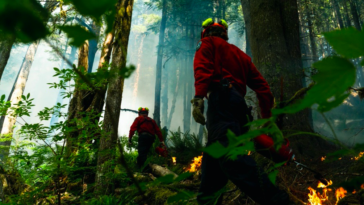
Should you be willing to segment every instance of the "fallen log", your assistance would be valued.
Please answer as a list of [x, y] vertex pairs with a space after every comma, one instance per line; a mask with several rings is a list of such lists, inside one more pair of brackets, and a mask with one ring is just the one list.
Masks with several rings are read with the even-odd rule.
[[164, 167], [160, 166], [156, 164], [151, 164], [149, 165], [152, 171], [151, 171], [154, 176], [159, 177], [165, 176], [171, 174], [175, 177], [174, 178], [178, 177], [178, 175], [170, 170]]

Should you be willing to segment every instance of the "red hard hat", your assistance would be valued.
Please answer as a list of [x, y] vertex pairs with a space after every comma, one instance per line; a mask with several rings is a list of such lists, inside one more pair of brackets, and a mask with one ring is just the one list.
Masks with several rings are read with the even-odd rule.
[[276, 150], [274, 146], [274, 142], [272, 138], [266, 134], [262, 134], [254, 139], [256, 151], [266, 157], [272, 160], [277, 163], [280, 162], [292, 160], [292, 159], [294, 155], [292, 150], [289, 146], [289, 140], [285, 138], [286, 144], [281, 145], [280, 149]]

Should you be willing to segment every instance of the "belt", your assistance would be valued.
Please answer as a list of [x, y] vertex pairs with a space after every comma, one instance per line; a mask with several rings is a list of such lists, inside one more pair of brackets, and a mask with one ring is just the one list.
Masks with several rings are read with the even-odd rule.
[[[214, 91], [218, 89], [216, 86], [213, 86], [211, 89], [210, 87], [207, 93], [207, 99], [208, 99], [210, 94]], [[231, 83], [229, 86], [229, 88], [230, 90], [233, 86]]]
[[148, 132], [142, 132], [138, 134], [141, 135], [149, 135], [153, 136], [154, 135]]

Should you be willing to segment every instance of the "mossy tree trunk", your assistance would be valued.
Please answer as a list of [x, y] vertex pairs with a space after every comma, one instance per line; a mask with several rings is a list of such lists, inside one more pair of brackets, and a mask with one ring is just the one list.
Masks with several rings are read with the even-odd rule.
[[114, 191], [112, 187], [113, 182], [111, 176], [107, 173], [113, 173], [115, 165], [116, 144], [118, 136], [118, 128], [120, 113], [124, 81], [124, 77], [119, 74], [122, 69], [125, 69], [129, 37], [132, 17], [133, 4], [134, 0], [119, 0], [117, 6], [117, 12], [114, 29], [115, 29], [115, 41], [113, 46], [112, 61], [110, 70], [116, 73], [109, 81], [109, 85], [107, 93], [105, 113], [104, 117], [103, 130], [106, 134], [101, 136], [98, 155], [95, 194], [104, 194], [113, 193]]
[[[285, 101], [291, 98], [297, 91], [303, 87], [303, 83], [301, 79], [303, 78], [300, 43], [299, 26], [299, 20], [296, 0], [255, 0], [250, 2], [251, 14], [251, 31], [252, 53], [254, 57], [254, 63], [262, 74], [269, 84], [276, 101]], [[312, 131], [310, 124], [310, 116], [307, 109], [298, 113], [284, 116], [279, 123], [284, 134], [289, 132], [285, 130]], [[302, 147], [304, 143], [300, 143], [300, 137], [293, 141], [297, 148], [297, 152], [304, 153]]]
[[[68, 126], [75, 129], [67, 134], [66, 141], [66, 156], [70, 156], [73, 152], [74, 154], [78, 149], [78, 145], [77, 141], [80, 140], [78, 136], [82, 126], [82, 121], [78, 121], [76, 120], [82, 118], [81, 113], [85, 111], [85, 107], [83, 103], [83, 100], [87, 92], [85, 89], [81, 89], [81, 85], [82, 83], [80, 79], [75, 79], [75, 87], [72, 98], [69, 105], [68, 110], [68, 115], [67, 122]], [[88, 61], [89, 45], [87, 41], [79, 48], [78, 69], [81, 73], [86, 74], [88, 66]]]

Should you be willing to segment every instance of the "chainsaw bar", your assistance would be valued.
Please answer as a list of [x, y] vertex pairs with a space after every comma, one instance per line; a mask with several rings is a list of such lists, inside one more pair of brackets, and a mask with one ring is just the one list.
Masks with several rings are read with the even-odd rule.
[[314, 177], [325, 185], [327, 186], [329, 183], [329, 181], [328, 180], [324, 178], [322, 174], [314, 170], [303, 164], [296, 161], [293, 162], [296, 164], [296, 167], [301, 167], [300, 171], [301, 170], [303, 169], [301, 168], [304, 168], [312, 172], [313, 174], [314, 172]]

